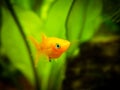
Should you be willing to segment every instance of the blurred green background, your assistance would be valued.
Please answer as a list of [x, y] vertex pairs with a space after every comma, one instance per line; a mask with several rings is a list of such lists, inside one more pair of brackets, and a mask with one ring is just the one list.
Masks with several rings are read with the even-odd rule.
[[[117, 82], [120, 80], [119, 76], [120, 74], [120, 42], [120, 1], [118, 0], [57, 0], [1, 0], [0, 3], [0, 90], [95, 90], [113, 88], [120, 88]], [[48, 37], [52, 36], [69, 40], [71, 43], [70, 49], [55, 61], [49, 62], [45, 60], [40, 60], [37, 67], [34, 67], [33, 61], [35, 57], [36, 52], [35, 48], [27, 37], [32, 36], [36, 38], [36, 40], [41, 41], [41, 37], [40, 34], [41, 32], [45, 33]]]

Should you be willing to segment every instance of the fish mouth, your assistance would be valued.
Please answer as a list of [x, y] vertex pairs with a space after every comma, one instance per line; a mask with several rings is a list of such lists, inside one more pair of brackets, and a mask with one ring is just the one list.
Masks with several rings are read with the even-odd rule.
[[67, 40], [66, 43], [64, 43], [63, 51], [69, 50], [68, 49], [70, 46], [70, 42], [68, 41]]

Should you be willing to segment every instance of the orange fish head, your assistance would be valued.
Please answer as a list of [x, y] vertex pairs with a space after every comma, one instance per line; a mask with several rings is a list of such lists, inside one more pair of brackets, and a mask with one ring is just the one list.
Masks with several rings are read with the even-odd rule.
[[57, 58], [61, 56], [61, 54], [68, 50], [68, 49], [70, 46], [70, 42], [67, 40], [56, 38], [50, 38], [51, 40], [49, 41], [53, 41], [51, 43], [52, 47], [52, 51], [50, 55], [51, 58]]

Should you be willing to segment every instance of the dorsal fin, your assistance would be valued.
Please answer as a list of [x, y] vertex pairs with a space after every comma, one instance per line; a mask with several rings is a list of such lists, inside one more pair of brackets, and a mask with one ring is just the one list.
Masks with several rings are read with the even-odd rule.
[[42, 37], [42, 42], [45, 42], [47, 38], [47, 36], [43, 33], [41, 33]]

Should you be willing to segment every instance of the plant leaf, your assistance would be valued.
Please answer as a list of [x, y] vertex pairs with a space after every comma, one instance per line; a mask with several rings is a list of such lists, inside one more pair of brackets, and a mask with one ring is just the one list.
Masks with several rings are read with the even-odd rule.
[[66, 33], [70, 33], [68, 35], [68, 39], [72, 42], [78, 41], [76, 42], [78, 43], [73, 44], [70, 50], [71, 53], [69, 54], [71, 55], [72, 52], [73, 54], [74, 50], [75, 52], [78, 46], [80, 42], [81, 43], [82, 43], [90, 39], [91, 37], [92, 39], [92, 37], [100, 25], [101, 24], [101, 20], [100, 13], [101, 15], [102, 5], [101, 0], [96, 0], [98, 1], [94, 0], [74, 0], [73, 5], [72, 3], [72, 7], [68, 16], [68, 20], [67, 18], [68, 21], [66, 23], [67, 30], [68, 32]]
[[[34, 77], [31, 63], [30, 62], [30, 57], [29, 57], [27, 49], [21, 34], [20, 33], [18, 27], [17, 27], [15, 22], [13, 18], [10, 13], [6, 8], [2, 7], [2, 17], [3, 15], [2, 22], [3, 23], [2, 28], [1, 34], [3, 49], [4, 47], [4, 52], [8, 57], [11, 60], [12, 64], [24, 74], [33, 85], [34, 83]], [[14, 7], [15, 10], [19, 20], [20, 20], [21, 23], [23, 27], [23, 29], [26, 35], [30, 35], [30, 31], [32, 33], [31, 31], [35, 31], [34, 30], [39, 28], [40, 26], [40, 21], [38, 17], [36, 15], [29, 11], [28, 12], [21, 9], [22, 10], [18, 9], [20, 8]]]

